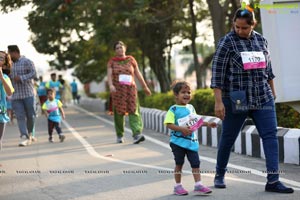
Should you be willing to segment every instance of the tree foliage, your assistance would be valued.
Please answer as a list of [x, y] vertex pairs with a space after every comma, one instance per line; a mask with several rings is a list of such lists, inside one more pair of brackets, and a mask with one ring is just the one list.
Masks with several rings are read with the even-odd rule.
[[[128, 45], [127, 53], [135, 56], [142, 67], [145, 76], [145, 68], [148, 64], [160, 84], [162, 93], [168, 91], [171, 80], [170, 59], [172, 46], [176, 43], [180, 43], [184, 39], [188, 39], [192, 41], [192, 48], [194, 56], [195, 67], [197, 70], [198, 87], [202, 87], [203, 74], [207, 66], [198, 65], [197, 52], [195, 39], [199, 36], [196, 31], [196, 23], [209, 18], [208, 9], [205, 0], [109, 0], [1, 0], [0, 7], [2, 12], [8, 12], [18, 9], [23, 6], [30, 5], [32, 8], [27, 17], [29, 24], [29, 28], [32, 33], [31, 37], [31, 41], [38, 52], [46, 54], [53, 55], [55, 59], [50, 62], [50, 66], [56, 69], [62, 69], [75, 68], [74, 74], [84, 83], [92, 81], [101, 81], [106, 74], [106, 66], [108, 59], [114, 54], [112, 46], [115, 41], [122, 40]], [[225, 13], [229, 1], [233, 5], [236, 0], [224, 0], [223, 13]], [[212, 21], [214, 22], [219, 19], [212, 13]], [[209, 6], [214, 2], [217, 6], [217, 1], [212, 0], [207, 2]], [[220, 28], [215, 30], [214, 32], [220, 32]], [[224, 18], [220, 22], [225, 23]]]
[[84, 83], [94, 80], [98, 81], [102, 80], [106, 72], [106, 64], [108, 59], [113, 55], [112, 48], [113, 43], [118, 40], [123, 40], [129, 47], [128, 51], [140, 60], [142, 54], [148, 58], [150, 66], [160, 83], [162, 92], [169, 89], [170, 80], [166, 68], [165, 48], [169, 45], [168, 41], [174, 34], [173, 24], [174, 17], [182, 12], [182, 5], [185, 1], [169, 0], [156, 1], [154, 0], [112, 0], [108, 1], [90, 0], [29, 0], [25, 1], [11, 0], [5, 0], [0, 3], [2, 12], [8, 12], [28, 4], [34, 7], [27, 17], [31, 33], [32, 31], [31, 41], [38, 52], [46, 54], [54, 55], [55, 59], [49, 63], [53, 68], [60, 69], [66, 69], [75, 67], [75, 75]]

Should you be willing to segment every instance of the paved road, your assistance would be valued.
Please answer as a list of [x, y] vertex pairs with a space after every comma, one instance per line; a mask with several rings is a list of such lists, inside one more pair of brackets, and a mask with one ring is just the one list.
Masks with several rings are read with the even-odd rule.
[[[40, 115], [37, 120], [36, 130], [39, 141], [27, 147], [18, 147], [18, 130], [16, 126], [8, 126], [4, 138], [4, 147], [0, 154], [0, 200], [25, 200], [29, 199], [48, 200], [95, 200], [104, 199], [121, 200], [166, 199], [189, 199], [204, 198], [192, 194], [193, 180], [187, 161], [184, 169], [183, 182], [185, 188], [192, 192], [186, 197], [179, 197], [172, 194], [174, 182], [172, 172], [174, 166], [172, 154], [168, 146], [168, 136], [145, 129], [146, 141], [138, 145], [133, 145], [129, 129], [126, 134], [126, 143], [116, 145], [113, 125], [111, 116], [107, 116], [103, 113], [92, 113], [76, 106], [69, 106], [66, 110], [67, 119], [62, 125], [66, 138], [65, 143], [59, 143], [57, 136], [55, 143], [48, 143], [46, 118]], [[265, 169], [263, 160], [232, 153], [230, 167], [231, 172], [226, 177], [228, 189], [214, 189], [213, 184], [213, 172], [215, 164], [216, 148], [201, 146], [200, 148], [202, 175], [202, 181], [213, 189], [212, 195], [204, 197], [208, 199], [241, 199], [245, 200], [262, 199], [270, 200], [283, 199], [287, 200], [299, 199], [300, 189], [300, 167], [295, 165], [281, 164], [282, 176], [282, 181], [296, 189], [295, 194], [277, 194], [264, 192], [265, 176], [263, 172]]]

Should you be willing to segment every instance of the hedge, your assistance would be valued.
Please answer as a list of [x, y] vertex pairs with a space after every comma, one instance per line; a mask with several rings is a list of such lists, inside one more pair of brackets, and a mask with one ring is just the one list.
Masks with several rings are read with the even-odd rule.
[[[200, 115], [214, 116], [214, 99], [213, 90], [209, 89], [199, 89], [194, 91], [192, 99], [190, 103], [195, 107], [197, 113], [202, 114]], [[149, 108], [154, 108], [164, 110], [168, 110], [170, 106], [175, 103], [174, 97], [172, 92], [164, 93], [155, 93], [150, 96], [145, 96], [144, 92], [140, 91], [138, 93], [139, 97], [139, 101], [141, 106]], [[300, 113], [299, 113], [289, 106], [285, 104], [281, 103], [276, 103], [276, 107], [278, 126], [282, 127], [291, 128], [300, 128]], [[109, 95], [108, 91], [103, 93], [100, 93], [95, 96], [104, 99], [109, 99]]]

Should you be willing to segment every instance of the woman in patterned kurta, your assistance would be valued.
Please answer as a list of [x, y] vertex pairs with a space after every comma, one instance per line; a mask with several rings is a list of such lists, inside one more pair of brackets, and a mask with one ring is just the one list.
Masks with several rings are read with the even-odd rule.
[[141, 134], [143, 127], [142, 121], [140, 113], [140, 107], [138, 102], [137, 89], [134, 77], [138, 79], [146, 94], [147, 95], [151, 95], [151, 91], [150, 91], [141, 74], [139, 70], [138, 65], [134, 57], [130, 56], [126, 56], [126, 47], [123, 42], [119, 41], [114, 44], [114, 48], [116, 56], [110, 59], [107, 65], [108, 81], [109, 87], [112, 97], [114, 116], [115, 127], [117, 136], [117, 142], [122, 143], [124, 142], [123, 138], [125, 121], [124, 119], [125, 113], [128, 113], [130, 126], [132, 130], [132, 135], [134, 139], [134, 145], [145, 140], [145, 137]]

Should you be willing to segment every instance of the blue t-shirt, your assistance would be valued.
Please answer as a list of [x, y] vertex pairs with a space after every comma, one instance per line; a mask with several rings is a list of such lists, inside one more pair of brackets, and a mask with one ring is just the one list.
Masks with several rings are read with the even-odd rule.
[[[2, 123], [6, 123], [10, 121], [10, 119], [7, 114], [7, 102], [6, 98], [7, 96], [5, 91], [4, 88], [2, 81], [0, 81], [0, 122]], [[14, 91], [14, 87], [13, 89], [12, 84], [9, 77], [5, 74], [2, 75], [11, 89], [13, 93]]]
[[64, 88], [63, 87], [63, 86], [59, 81], [55, 81], [55, 82], [51, 80], [52, 81], [50, 81], [46, 83], [46, 88], [54, 88], [56, 92], [56, 96], [55, 97], [56, 99], [60, 99], [61, 97], [60, 93], [60, 89]]
[[43, 104], [42, 109], [46, 111], [48, 114], [48, 119], [55, 122], [61, 122], [61, 115], [59, 109], [60, 108], [61, 108], [63, 104], [62, 104], [60, 100], [56, 99], [55, 99], [51, 101], [49, 100], [48, 100]]
[[38, 85], [37, 92], [38, 96], [47, 96], [46, 86], [46, 82], [40, 82], [39, 87]]
[[77, 92], [78, 91], [77, 84], [77, 83], [73, 81], [70, 85], [71, 85], [71, 91], [73, 92]]
[[[192, 134], [188, 136], [185, 136], [180, 132], [172, 130], [171, 133], [170, 142], [179, 146], [193, 151], [197, 151], [198, 153], [199, 147], [198, 138], [197, 134], [194, 133], [196, 132], [192, 132]], [[164, 124], [174, 124], [178, 126], [178, 120], [183, 118], [191, 114], [192, 113], [196, 113], [194, 107], [190, 104], [186, 104], [188, 105], [174, 105], [170, 107], [166, 115], [166, 117], [164, 121]]]

